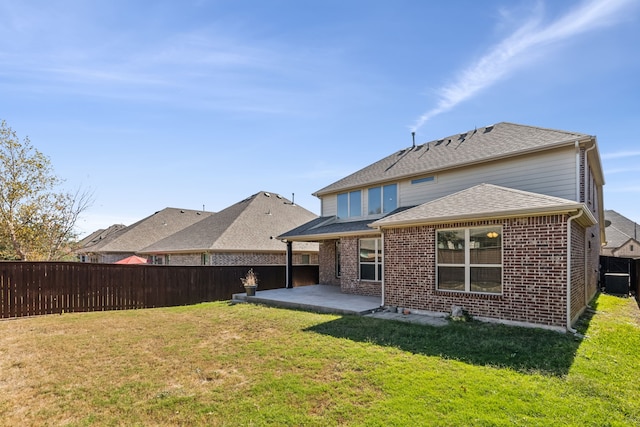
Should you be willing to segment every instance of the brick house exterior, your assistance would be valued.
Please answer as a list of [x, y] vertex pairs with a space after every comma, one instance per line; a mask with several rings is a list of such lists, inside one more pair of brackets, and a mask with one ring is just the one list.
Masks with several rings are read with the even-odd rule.
[[522, 325], [569, 331], [597, 290], [599, 253], [604, 237], [602, 186], [604, 182], [595, 136], [506, 123], [493, 125], [401, 150], [314, 193], [322, 202], [322, 216], [280, 236], [290, 241], [320, 241], [320, 283], [341, 287], [343, 293], [380, 296], [382, 305], [445, 315], [458, 305], [476, 318]]

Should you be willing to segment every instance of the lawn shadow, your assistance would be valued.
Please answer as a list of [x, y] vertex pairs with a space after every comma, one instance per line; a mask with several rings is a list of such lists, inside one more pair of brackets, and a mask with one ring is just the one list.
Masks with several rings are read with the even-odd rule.
[[[416, 354], [460, 361], [474, 365], [513, 369], [518, 372], [551, 376], [565, 376], [569, 371], [582, 340], [581, 336], [540, 329], [518, 327], [474, 321], [462, 322], [450, 322], [448, 326], [435, 327], [360, 316], [344, 316], [335, 320], [310, 327], [306, 331], [362, 342], [391, 347]], [[580, 320], [581, 330], [586, 330], [595, 310], [590, 308]]]

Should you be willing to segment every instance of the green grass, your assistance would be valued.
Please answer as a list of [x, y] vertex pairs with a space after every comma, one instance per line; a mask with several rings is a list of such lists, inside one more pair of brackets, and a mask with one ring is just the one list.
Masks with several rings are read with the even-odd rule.
[[534, 426], [538, 425], [615, 426], [640, 425], [640, 316], [634, 300], [601, 295], [578, 327], [586, 336], [583, 340], [568, 334], [471, 322], [457, 322], [445, 327], [431, 327], [362, 317], [326, 315], [256, 306], [209, 303], [186, 307], [49, 316], [0, 322], [0, 423], [7, 425], [217, 425], [318, 425]]

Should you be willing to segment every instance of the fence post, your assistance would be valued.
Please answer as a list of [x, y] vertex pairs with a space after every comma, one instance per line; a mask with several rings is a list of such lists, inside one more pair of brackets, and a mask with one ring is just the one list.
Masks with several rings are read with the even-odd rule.
[[289, 289], [293, 288], [293, 262], [292, 245], [292, 241], [286, 241], [286, 255], [287, 259], [286, 264], [286, 288]]

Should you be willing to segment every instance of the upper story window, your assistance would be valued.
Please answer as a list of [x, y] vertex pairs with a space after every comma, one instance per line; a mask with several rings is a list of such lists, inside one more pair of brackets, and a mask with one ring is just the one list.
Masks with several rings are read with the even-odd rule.
[[417, 184], [430, 182], [434, 182], [435, 180], [435, 176], [426, 176], [428, 177], [424, 177], [411, 180], [411, 184]]
[[383, 186], [368, 189], [368, 214], [373, 215], [391, 212], [397, 208], [397, 184], [391, 184]]
[[346, 193], [341, 193], [337, 195], [337, 202], [338, 208], [337, 210], [338, 218], [343, 218], [358, 217], [362, 216], [362, 198], [361, 191], [357, 190]]

